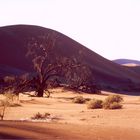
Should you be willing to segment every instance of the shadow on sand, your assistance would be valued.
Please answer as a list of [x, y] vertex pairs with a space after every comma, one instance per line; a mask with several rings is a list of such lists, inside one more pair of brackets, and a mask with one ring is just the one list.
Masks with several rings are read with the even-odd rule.
[[27, 138], [17, 136], [13, 135], [7, 134], [0, 132], [0, 140], [6, 139], [7, 140], [26, 140]]

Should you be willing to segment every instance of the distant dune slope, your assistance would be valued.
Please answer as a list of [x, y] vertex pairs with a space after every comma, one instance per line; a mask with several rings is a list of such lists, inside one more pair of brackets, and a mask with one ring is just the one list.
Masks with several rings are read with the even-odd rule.
[[136, 60], [126, 59], [117, 59], [112, 61], [118, 64], [133, 64], [140, 65], [140, 61]]
[[[56, 41], [56, 43], [53, 49], [54, 54], [61, 56], [68, 57], [73, 56], [77, 58], [78, 60], [80, 57], [81, 63], [85, 64], [92, 69], [92, 74], [91, 76], [95, 77], [97, 83], [104, 89], [119, 89], [123, 90], [126, 89], [133, 90], [133, 86], [132, 85], [135, 85], [140, 83], [140, 72], [136, 70], [130, 69], [126, 67], [120, 65], [108, 60], [94, 52], [90, 50], [84, 46], [70, 38], [56, 31], [57, 36]], [[25, 56], [27, 52], [27, 45], [30, 38], [39, 36], [43, 34], [48, 34], [51, 30], [49, 29], [37, 26], [25, 25], [12, 25], [14, 26], [10, 26], [0, 27], [0, 65], [1, 65], [8, 67], [12, 68], [11, 73], [12, 75], [15, 68], [16, 72], [14, 73], [30, 72], [34, 71], [33, 70], [33, 66], [31, 60], [25, 57]], [[0, 73], [2, 76], [2, 74], [4, 70], [0, 68]], [[128, 87], [131, 83], [131, 88]], [[9, 70], [8, 73], [6, 74], [9, 74]], [[49, 58], [52, 59], [54, 58]]]

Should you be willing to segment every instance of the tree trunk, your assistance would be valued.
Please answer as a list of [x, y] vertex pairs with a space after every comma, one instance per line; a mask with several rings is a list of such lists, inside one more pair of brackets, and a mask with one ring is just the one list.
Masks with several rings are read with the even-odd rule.
[[37, 92], [37, 96], [39, 97], [43, 97], [44, 89], [43, 88], [39, 88]]

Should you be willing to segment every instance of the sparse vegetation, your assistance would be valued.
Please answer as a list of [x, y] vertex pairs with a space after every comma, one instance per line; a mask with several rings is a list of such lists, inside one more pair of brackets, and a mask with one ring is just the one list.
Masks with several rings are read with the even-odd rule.
[[122, 108], [122, 104], [116, 102], [112, 102], [114, 103], [111, 103], [109, 109], [121, 109]]
[[86, 102], [86, 99], [83, 98], [83, 96], [77, 96], [73, 99], [73, 103], [77, 103], [82, 104]]
[[105, 100], [103, 103], [103, 108], [106, 109], [121, 109], [122, 107], [121, 103], [123, 100], [123, 98], [119, 95], [109, 95]]
[[32, 117], [31, 118], [31, 119], [36, 120], [41, 120], [48, 119], [50, 117], [50, 113], [46, 113], [42, 114], [38, 112], [39, 113], [37, 113]]
[[3, 99], [0, 100], [0, 119], [3, 120], [5, 115], [6, 109], [9, 107], [16, 107], [21, 105], [16, 102], [17, 100], [16, 101], [17, 95], [13, 94], [12, 92], [8, 91], [8, 92], [3, 94]]
[[5, 93], [4, 94], [4, 95], [7, 99], [8, 100], [12, 102], [17, 99], [17, 95], [12, 92], [13, 91], [9, 91]]
[[23, 92], [29, 85], [30, 84], [30, 80], [28, 79], [29, 75], [27, 73], [19, 76], [8, 76], [4, 77], [4, 80], [3, 78], [5, 86], [3, 87], [2, 94], [4, 94], [10, 92], [10, 95], [12, 92], [14, 98], [14, 94], [16, 98], [17, 97], [18, 100], [19, 98], [19, 93]]
[[118, 103], [123, 101], [123, 98], [119, 95], [109, 95], [106, 99], [106, 101], [110, 103], [117, 102], [118, 102]]
[[9, 108], [10, 102], [8, 100], [4, 99], [2, 100], [0, 100], [0, 119], [3, 120], [5, 115], [6, 109], [8, 106]]
[[90, 109], [96, 109], [100, 108], [109, 109], [121, 109], [122, 108], [122, 104], [120, 103], [124, 100], [123, 99], [120, 95], [109, 95], [104, 101], [96, 99], [93, 99], [87, 102], [87, 108]]
[[90, 109], [97, 109], [102, 108], [102, 105], [103, 101], [98, 99], [93, 99], [88, 102], [87, 103], [87, 108]]

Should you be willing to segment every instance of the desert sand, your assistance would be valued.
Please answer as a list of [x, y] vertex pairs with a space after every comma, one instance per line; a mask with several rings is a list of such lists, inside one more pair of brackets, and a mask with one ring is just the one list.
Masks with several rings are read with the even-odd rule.
[[[57, 88], [52, 90], [51, 98], [42, 98], [32, 97], [27, 94], [20, 94], [19, 101], [20, 106], [14, 107], [8, 107], [5, 114], [4, 121], [0, 121], [0, 139], [35, 139], [58, 140], [140, 140], [140, 97], [138, 96], [122, 95], [124, 100], [122, 109], [115, 110], [93, 109], [87, 109], [87, 104], [76, 104], [71, 101], [76, 95], [81, 95], [85, 98], [93, 98], [100, 99], [104, 100], [109, 94], [115, 94], [108, 92], [102, 91], [102, 95], [87, 94], [83, 93], [79, 94], [72, 91], [68, 91], [61, 88]], [[39, 121], [33, 122], [30, 118], [38, 112], [43, 113], [51, 113], [50, 118], [46, 121]], [[1, 94], [0, 98], [2, 98]]]

